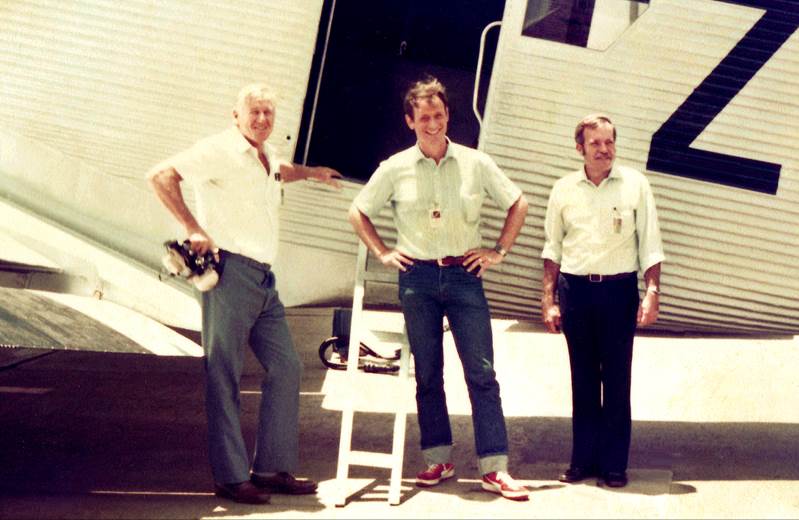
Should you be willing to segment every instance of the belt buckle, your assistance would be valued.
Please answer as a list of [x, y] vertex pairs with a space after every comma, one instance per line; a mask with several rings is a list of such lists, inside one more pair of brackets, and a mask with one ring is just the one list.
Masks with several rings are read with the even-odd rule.
[[589, 281], [594, 283], [598, 283], [602, 282], [603, 278], [603, 275], [599, 274], [589, 274], [588, 277]]

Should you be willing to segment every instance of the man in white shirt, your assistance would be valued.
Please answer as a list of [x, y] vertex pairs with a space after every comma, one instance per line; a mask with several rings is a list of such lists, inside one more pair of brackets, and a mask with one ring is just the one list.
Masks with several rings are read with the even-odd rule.
[[[480, 279], [486, 270], [502, 262], [518, 235], [527, 211], [527, 202], [522, 193], [485, 153], [451, 142], [446, 135], [449, 118], [448, 102], [444, 86], [433, 77], [413, 84], [405, 96], [405, 119], [409, 128], [415, 132], [417, 144], [383, 161], [354, 201], [349, 212], [350, 221], [358, 235], [381, 262], [399, 270], [399, 291], [409, 343], [414, 357], [421, 447], [427, 467], [416, 476], [417, 486], [429, 487], [455, 476], [451, 456], [453, 443], [443, 384], [443, 318], [447, 316], [463, 367], [472, 409], [475, 443], [483, 489], [513, 500], [527, 500], [530, 492], [508, 474], [508, 442], [498, 383], [493, 364], [493, 345], [489, 309]], [[495, 248], [481, 248], [480, 211], [486, 196], [490, 196], [507, 215]], [[387, 203], [391, 205], [398, 236], [396, 248], [389, 248], [378, 235], [371, 221]]]
[[[585, 117], [577, 126], [575, 132], [576, 149], [583, 157], [585, 167], [558, 180], [551, 190], [545, 221], [544, 269], [542, 303], [542, 318], [549, 332], [565, 332], [570, 357], [573, 410], [573, 446], [570, 466], [558, 479], [563, 482], [572, 483], [596, 476], [609, 487], [626, 486], [631, 427], [630, 384], [634, 334], [637, 326], [645, 326], [655, 322], [658, 315], [661, 262], [664, 258], [654, 198], [647, 178], [635, 169], [614, 165], [616, 130], [607, 115], [595, 114]], [[645, 297], [640, 301], [637, 272], [644, 272]]]
[[[279, 161], [273, 148], [265, 142], [273, 130], [276, 106], [273, 94], [263, 84], [245, 86], [240, 92], [233, 111], [234, 126], [198, 142], [192, 147], [157, 165], [147, 175], [152, 187], [161, 201], [185, 229], [192, 248], [197, 253], [218, 252], [221, 274], [219, 283], [210, 291], [198, 293], [202, 309], [202, 340], [205, 353], [209, 453], [216, 495], [238, 502], [260, 504], [269, 503], [270, 493], [303, 494], [316, 493], [316, 482], [294, 478], [298, 462], [299, 388], [302, 364], [295, 350], [285, 318], [285, 311], [275, 288], [275, 277], [270, 268], [277, 254], [281, 183], [311, 178], [339, 189], [339, 173], [329, 168], [303, 166]], [[241, 431], [239, 389], [245, 346], [247, 342], [266, 371], [261, 387], [262, 391], [255, 450], [251, 465]], [[185, 180], [195, 189], [197, 219], [185, 204], [180, 185]]]

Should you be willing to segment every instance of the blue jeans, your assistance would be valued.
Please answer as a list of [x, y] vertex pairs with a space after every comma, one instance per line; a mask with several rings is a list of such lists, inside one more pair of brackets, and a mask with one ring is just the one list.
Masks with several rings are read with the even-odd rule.
[[409, 342], [415, 363], [416, 391], [417, 408], [423, 454], [427, 464], [450, 462], [452, 436], [444, 388], [443, 369], [443, 317], [447, 316], [462, 365], [471, 404], [475, 443], [481, 474], [497, 471], [507, 471], [508, 441], [499, 388], [494, 368], [492, 337], [489, 308], [483, 291], [482, 280], [459, 266], [441, 267], [418, 262], [399, 274], [399, 293]]
[[295, 350], [285, 316], [285, 311], [275, 288], [275, 276], [267, 266], [243, 256], [225, 253], [223, 273], [217, 286], [208, 292], [200, 293], [202, 312], [202, 339], [205, 352], [206, 382], [206, 408], [208, 419], [209, 454], [214, 479], [219, 485], [247, 481], [251, 467], [241, 429], [239, 388], [245, 347], [248, 343], [266, 372], [261, 383], [261, 399], [252, 470], [258, 473], [296, 470], [298, 455], [298, 432], [299, 392], [302, 364]]

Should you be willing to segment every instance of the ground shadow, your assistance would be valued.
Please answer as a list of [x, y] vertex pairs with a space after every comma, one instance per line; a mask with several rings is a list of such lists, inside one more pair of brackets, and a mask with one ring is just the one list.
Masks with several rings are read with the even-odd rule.
[[[136, 502], [137, 492], [150, 497], [187, 495], [181, 501], [196, 502], [205, 516], [219, 505], [211, 495], [212, 485], [207, 459], [202, 359], [194, 358], [167, 358], [143, 355], [60, 352], [0, 373], [0, 386], [7, 388], [24, 387], [38, 392], [4, 393], [0, 403], [2, 438], [0, 445], [0, 493], [7, 496], [56, 495], [96, 496], [103, 491]], [[696, 490], [680, 481], [712, 481], [799, 480], [799, 423], [714, 423], [634, 421], [630, 468], [646, 470], [669, 470], [674, 475], [670, 493], [685, 494]], [[571, 419], [560, 417], [514, 417], [508, 419], [511, 470], [518, 479], [546, 482], [536, 493], [558, 488], [557, 475], [568, 465], [571, 437]], [[341, 412], [321, 408], [323, 396], [313, 391], [324, 371], [306, 370], [301, 409], [301, 463], [298, 474], [322, 481], [333, 479], [336, 474]], [[480, 492], [470, 416], [457, 415], [451, 419], [455, 444], [453, 456], [460, 479], [440, 489], [482, 501], [493, 497]], [[370, 414], [353, 433], [353, 449], [390, 450], [393, 414]], [[242, 413], [245, 437], [252, 441], [259, 397], [260, 377], [249, 375], [243, 378]], [[415, 415], [408, 416], [403, 476], [409, 484], [422, 465]], [[315, 510], [323, 507], [315, 497], [292, 502], [276, 500], [272, 508]], [[370, 478], [386, 484], [389, 471], [372, 468], [353, 468], [350, 476]]]

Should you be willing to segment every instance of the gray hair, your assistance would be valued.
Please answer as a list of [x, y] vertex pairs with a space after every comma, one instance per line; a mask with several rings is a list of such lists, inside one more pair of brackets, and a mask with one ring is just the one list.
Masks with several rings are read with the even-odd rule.
[[253, 99], [270, 101], [274, 106], [276, 103], [276, 97], [274, 93], [267, 85], [260, 83], [255, 83], [244, 86], [238, 93], [235, 108], [238, 110]]

